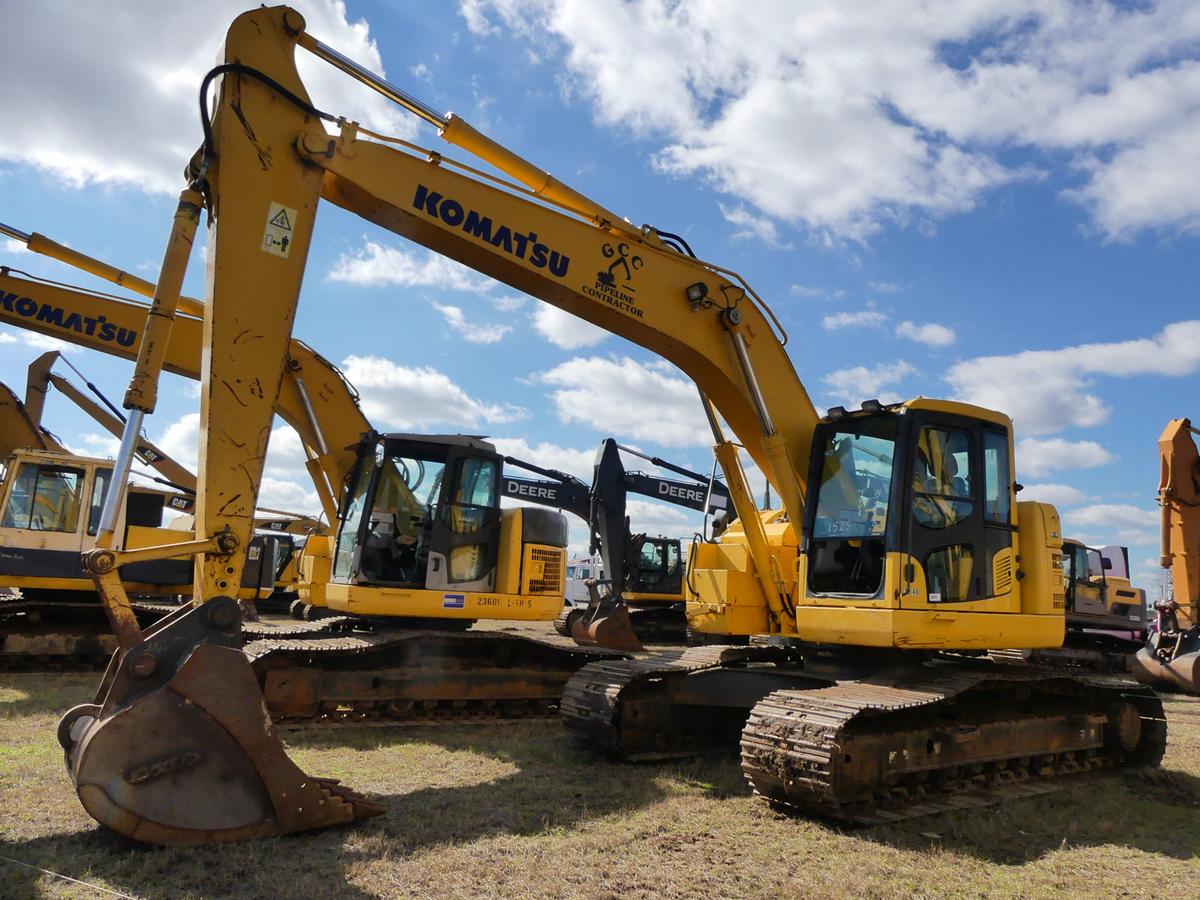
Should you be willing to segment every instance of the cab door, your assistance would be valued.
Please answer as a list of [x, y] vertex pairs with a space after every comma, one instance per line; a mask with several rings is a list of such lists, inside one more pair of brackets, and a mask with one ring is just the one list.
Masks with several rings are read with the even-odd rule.
[[451, 447], [443, 474], [438, 506], [433, 515], [427, 544], [426, 585], [428, 589], [452, 589], [460, 591], [486, 591], [494, 588], [500, 536], [499, 496], [500, 462], [498, 458]]
[[1106, 600], [1106, 584], [1103, 573], [1103, 566], [1099, 552], [1078, 544], [1064, 545], [1064, 567], [1070, 566], [1067, 572], [1067, 609], [1078, 614], [1092, 616], [1104, 616], [1108, 612]]
[[[1007, 429], [977, 420], [933, 413], [915, 415], [910, 426], [907, 460], [909, 510], [901, 546], [925, 572], [926, 596], [904, 594], [901, 606], [925, 608], [945, 604], [965, 604], [1008, 597], [1015, 610], [1017, 601], [1012, 590], [1013, 532], [1011, 521], [1011, 472]], [[995, 603], [989, 601], [988, 610], [997, 611]]]

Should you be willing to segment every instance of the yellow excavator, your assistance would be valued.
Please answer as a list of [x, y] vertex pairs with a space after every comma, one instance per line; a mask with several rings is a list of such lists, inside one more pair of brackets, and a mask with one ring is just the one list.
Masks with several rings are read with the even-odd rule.
[[[548, 509], [502, 510], [496, 484], [503, 461], [490, 442], [458, 435], [377, 434], [363, 416], [354, 389], [334, 366], [299, 341], [290, 340], [284, 383], [273, 408], [301, 437], [316, 493], [334, 510], [332, 533], [311, 533], [296, 561], [298, 604], [335, 613], [303, 628], [263, 621], [242, 629], [246, 647], [273, 718], [293, 724], [460, 718], [482, 721], [555, 714], [567, 678], [585, 663], [614, 653], [564, 646], [561, 641], [492, 630], [461, 633], [474, 622], [554, 620], [562, 608], [565, 579], [566, 521]], [[43, 280], [0, 267], [0, 321], [128, 359], [146, 327], [147, 306]], [[203, 324], [201, 302], [184, 297], [164, 351], [164, 369], [199, 379]], [[39, 252], [148, 296], [154, 285], [39, 235], [0, 225], [0, 231]], [[480, 529], [448, 534], [447, 521], [461, 528], [474, 519], [484, 523]], [[463, 559], [484, 574], [471, 582], [462, 577]], [[43, 383], [37, 375], [32, 397]]]
[[[1160, 701], [1147, 687], [996, 663], [983, 655], [991, 648], [1059, 647], [1065, 629], [1061, 526], [1053, 506], [1015, 500], [1012, 423], [1004, 414], [961, 403], [925, 399], [816, 413], [788, 358], [782, 327], [738, 274], [694, 257], [680, 237], [631, 225], [451, 116], [443, 116], [316, 39], [295, 10], [276, 6], [242, 14], [228, 29], [223, 60], [201, 83], [203, 142], [188, 171], [127, 400], [130, 436], [153, 407], [153, 389], [201, 208], [210, 216], [196, 534], [197, 605], [145, 634], [128, 620], [121, 582], [110, 574], [128, 555], [100, 548], [87, 557], [121, 644], [93, 702], [68, 712], [59, 726], [69, 772], [87, 812], [119, 833], [156, 844], [233, 840], [346, 823], [380, 809], [334, 781], [307, 776], [288, 759], [267, 718], [257, 680], [238, 644], [237, 605], [227, 598], [248, 536], [276, 392], [285, 376], [288, 341], [319, 202], [325, 200], [644, 346], [679, 366], [697, 384], [738, 518], [715, 544], [700, 544], [689, 563], [688, 614], [691, 628], [711, 634], [770, 636], [765, 645], [707, 647], [585, 666], [570, 682], [562, 705], [566, 723], [593, 741], [629, 755], [681, 752], [740, 735], [743, 767], [757, 793], [791, 809], [852, 821], [888, 820], [1044, 790], [1053, 775], [1160, 762], [1167, 729]], [[495, 177], [436, 152], [363, 129], [313, 106], [295, 68], [296, 48], [310, 52], [436, 126], [442, 135], [516, 181]], [[760, 467], [782, 501], [782, 510], [759, 512], [739, 462], [739, 443]], [[457, 535], [477, 524], [453, 513], [446, 524]], [[110, 535], [111, 513], [106, 505], [100, 538]], [[124, 442], [118, 466], [132, 455], [132, 439]], [[385, 443], [378, 466], [395, 458]]]
[[[41, 425], [41, 407], [24, 405], [6, 385], [0, 385], [0, 449], [3, 453], [4, 472], [0, 479], [0, 586], [20, 592], [20, 596], [0, 600], [0, 670], [91, 668], [105, 665], [117, 646], [97, 600], [94, 584], [81, 565], [81, 553], [93, 546], [101, 506], [111, 480], [113, 461], [73, 454]], [[131, 485], [118, 517], [119, 545], [126, 548], [153, 546], [180, 539], [179, 532], [170, 529], [164, 519], [168, 513], [187, 514], [192, 508], [193, 496], [144, 484]], [[192, 593], [191, 561], [185, 558], [130, 565], [121, 571], [127, 591], [139, 598], [133, 609], [144, 626], [162, 617], [178, 596]], [[251, 542], [238, 596], [243, 602], [264, 598], [272, 592], [279, 539], [262, 537]], [[194, 485], [194, 476], [144, 441], [147, 452], [154, 452], [159, 470]]]
[[1172, 596], [1155, 603], [1156, 618], [1148, 642], [1133, 658], [1134, 677], [1145, 684], [1200, 695], [1200, 455], [1192, 435], [1200, 434], [1188, 418], [1172, 419], [1159, 438], [1160, 473], [1159, 498], [1161, 521], [1161, 546], [1160, 565], [1171, 573]]

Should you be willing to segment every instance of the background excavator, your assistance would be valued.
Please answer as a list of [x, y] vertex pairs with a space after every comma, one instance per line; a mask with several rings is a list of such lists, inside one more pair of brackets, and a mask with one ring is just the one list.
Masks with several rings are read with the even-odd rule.
[[[81, 565], [81, 553], [93, 548], [101, 508], [112, 477], [113, 461], [72, 453], [41, 425], [41, 407], [23, 404], [8, 387], [0, 384], [0, 414], [3, 418], [4, 471], [0, 483], [0, 586], [20, 592], [20, 596], [0, 600], [0, 669], [89, 668], [105, 665], [117, 646], [97, 598], [94, 584]], [[118, 516], [119, 547], [134, 549], [184, 539], [165, 525], [167, 514], [191, 512], [194, 496], [137, 483], [130, 486]], [[178, 596], [192, 593], [192, 571], [188, 559], [166, 559], [152, 563], [133, 563], [120, 571], [128, 592], [139, 600], [133, 607], [141, 623], [148, 626], [169, 611]], [[267, 597], [273, 591], [279, 540], [275, 537], [259, 537], [250, 543], [238, 598], [247, 602]], [[194, 476], [160, 453], [157, 468], [194, 485]]]
[[[258, 624], [246, 635], [248, 652], [274, 718], [293, 723], [462, 718], [490, 719], [553, 714], [568, 676], [597, 654], [569, 649], [556, 642], [494, 631], [459, 634], [477, 620], [532, 621], [553, 619], [561, 612], [565, 575], [565, 522], [548, 510], [501, 511], [499, 491], [485, 485], [504, 462], [488, 442], [456, 435], [380, 435], [373, 430], [359, 407], [357, 393], [337, 368], [300, 341], [289, 340], [286, 369], [274, 411], [298, 432], [308, 459], [307, 468], [333, 528], [309, 535], [298, 558], [297, 607], [335, 613], [302, 629], [270, 629]], [[131, 358], [146, 326], [147, 306], [0, 269], [0, 321], [113, 355]], [[183, 296], [164, 353], [164, 369], [193, 379], [200, 377], [203, 303]], [[153, 294], [153, 284], [39, 235], [0, 225], [0, 230], [34, 250], [147, 296]], [[457, 563], [477, 553], [482, 576], [471, 590], [458, 571], [448, 580], [450, 554]], [[469, 542], [448, 534], [448, 526], [467, 529], [471, 520], [484, 523]], [[535, 546], [535, 540], [552, 540], [557, 545]], [[87, 323], [111, 326], [111, 334]], [[512, 591], [501, 599], [492, 591]]]
[[[117, 440], [122, 436], [125, 417], [101, 390], [58, 351], [50, 351], [36, 358], [28, 367], [25, 400], [25, 407], [30, 417], [41, 427], [46, 399], [53, 390], [65, 397]], [[295, 599], [299, 577], [299, 558], [307, 537], [316, 534], [328, 534], [328, 526], [312, 516], [259, 506], [255, 522], [255, 531], [274, 542], [274, 590], [267, 596], [260, 587], [254, 597], [254, 611], [285, 611]], [[196, 485], [195, 474], [141, 434], [133, 453], [139, 462], [158, 473], [152, 480], [173, 490], [167, 495], [166, 507], [177, 514], [167, 525], [172, 528], [191, 531], [195, 525], [192, 518]], [[60, 361], [70, 368], [86, 385], [86, 392], [66, 377], [54, 371], [54, 366]], [[266, 541], [257, 541], [267, 551]], [[271, 555], [261, 557], [269, 562]]]
[[1160, 463], [1159, 499], [1161, 520], [1161, 546], [1160, 565], [1171, 573], [1172, 596], [1155, 603], [1155, 623], [1148, 642], [1135, 656], [1133, 666], [1135, 677], [1145, 684], [1200, 695], [1200, 455], [1192, 435], [1200, 434], [1188, 418], [1172, 419], [1158, 440]]
[[[974, 655], [992, 648], [1060, 647], [1065, 629], [1060, 526], [1053, 506], [1015, 501], [1013, 435], [1006, 415], [961, 403], [924, 399], [817, 415], [787, 356], [783, 330], [747, 283], [729, 270], [696, 259], [678, 236], [629, 224], [449, 115], [443, 116], [309, 35], [298, 12], [280, 7], [243, 13], [228, 29], [223, 61], [201, 84], [204, 97], [219, 77], [214, 113], [202, 102], [203, 146], [190, 165], [127, 400], [130, 436], [147, 412], [201, 205], [210, 213], [197, 532], [197, 606], [145, 635], [123, 618], [123, 590], [110, 573], [125, 555], [99, 549], [87, 557], [122, 644], [94, 702], [67, 713], [60, 726], [68, 768], [84, 807], [99, 821], [139, 840], [168, 843], [239, 839], [349, 822], [379, 809], [331, 780], [309, 777], [288, 760], [264, 713], [256, 678], [237, 642], [237, 607], [227, 596], [249, 533], [276, 390], [286, 370], [287, 340], [321, 198], [638, 343], [675, 363], [697, 383], [738, 518], [715, 544], [697, 545], [688, 595], [689, 624], [708, 634], [771, 636], [766, 645], [704, 648], [586, 666], [569, 682], [562, 709], [568, 726], [619, 753], [661, 755], [740, 736], [743, 768], [757, 793], [793, 809], [849, 821], [881, 821], [1038, 792], [1051, 776], [1160, 761], [1167, 737], [1161, 703], [1147, 687], [1004, 665]], [[436, 152], [366, 130], [313, 107], [294, 66], [296, 48], [310, 52], [438, 127], [441, 135], [527, 187], [483, 174]], [[784, 509], [759, 512], [725, 425], [772, 483]], [[222, 393], [233, 383], [262, 385], [233, 404]], [[377, 467], [396, 457], [385, 443]], [[117, 463], [133, 456], [130, 438]]]
[[[504, 475], [503, 494], [563, 510], [584, 519], [589, 529], [591, 553], [599, 556], [603, 575], [589, 579], [589, 600], [582, 608], [565, 608], [555, 625], [562, 634], [571, 636], [581, 643], [595, 643], [620, 649], [641, 649], [641, 641], [679, 641], [686, 636], [683, 587], [685, 556], [679, 539], [632, 532], [626, 509], [629, 492], [714, 516], [714, 532], [723, 527], [729, 508], [728, 492], [720, 481], [618, 443], [609, 437], [598, 448], [590, 487], [572, 476], [556, 470], [541, 468], [509, 456], [505, 462], [541, 475], [550, 480], [533, 480]], [[628, 642], [628, 632], [622, 630], [614, 634], [597, 633], [588, 626], [596, 618], [611, 620], [613, 606], [625, 606], [636, 641]], [[621, 450], [644, 459], [651, 464], [690, 479], [685, 482], [639, 471], [626, 471], [620, 455]]]
[[1036, 664], [1079, 667], [1107, 673], [1128, 673], [1134, 669], [1132, 656], [1144, 645], [1148, 634], [1149, 618], [1145, 590], [1131, 585], [1127, 548], [1122, 546], [1089, 547], [1079, 540], [1064, 539], [1062, 550], [1066, 631], [1063, 647], [1026, 650], [1018, 655]]

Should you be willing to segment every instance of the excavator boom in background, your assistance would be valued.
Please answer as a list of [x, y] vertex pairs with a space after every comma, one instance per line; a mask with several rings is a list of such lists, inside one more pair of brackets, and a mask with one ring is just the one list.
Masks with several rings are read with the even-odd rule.
[[1187, 418], [1171, 420], [1159, 438], [1160, 473], [1159, 498], [1161, 521], [1161, 546], [1160, 565], [1171, 573], [1172, 596], [1155, 603], [1156, 620], [1147, 644], [1134, 658], [1134, 674], [1142, 683], [1200, 695], [1200, 455], [1193, 436], [1200, 433]]
[[[379, 435], [361, 413], [357, 393], [337, 368], [299, 341], [290, 340], [285, 375], [274, 409], [300, 436], [313, 485], [335, 527], [310, 533], [290, 569], [277, 573], [277, 580], [298, 569], [292, 609], [314, 622], [308, 627], [272, 628], [269, 621], [243, 629], [247, 652], [274, 719], [293, 724], [462, 718], [480, 721], [554, 714], [567, 678], [585, 663], [605, 654], [568, 648], [556, 642], [498, 632], [460, 634], [476, 620], [552, 620], [561, 612], [566, 567], [563, 547], [533, 548], [533, 538], [565, 540], [565, 523], [547, 510], [501, 511], [499, 491], [485, 485], [503, 461], [486, 441], [464, 442], [461, 436]], [[140, 339], [147, 324], [144, 305], [0, 270], [0, 320], [109, 354], [129, 357], [130, 334]], [[437, 523], [445, 518], [464, 524], [475, 517], [487, 521], [469, 547], [485, 547], [481, 564], [496, 588], [518, 593], [477, 603], [476, 591], [444, 597], [444, 551], [430, 557], [431, 541], [454, 542]], [[164, 353], [164, 368], [186, 377], [199, 379], [203, 303], [183, 296]], [[0, 226], [33, 250], [148, 295], [154, 285], [42, 236]], [[482, 504], [463, 504], [456, 492], [467, 484], [465, 478], [485, 487]], [[416, 505], [407, 486], [396, 491], [397, 473], [410, 473], [429, 506]], [[387, 447], [410, 448], [411, 456], [383, 460]], [[407, 560], [406, 565], [380, 565], [381, 554]], [[113, 325], [115, 341], [87, 322]], [[270, 532], [269, 520], [255, 519], [256, 530]], [[449, 461], [452, 476], [434, 484]], [[405, 548], [396, 543], [415, 535], [418, 542]]]
[[[531, 480], [506, 474], [501, 485], [503, 495], [565, 510], [588, 523], [591, 553], [600, 557], [603, 577], [589, 579], [590, 601], [580, 608], [566, 607], [555, 625], [561, 634], [574, 637], [579, 643], [613, 646], [613, 635], [604, 635], [604, 624], [597, 624], [621, 605], [632, 611], [629, 620], [637, 640], [629, 642], [627, 633], [618, 633], [615, 640], [624, 642], [621, 648], [640, 649], [643, 641], [683, 640], [686, 626], [683, 589], [684, 555], [679, 539], [632, 532], [626, 509], [627, 493], [634, 493], [716, 517], [717, 527], [722, 527], [729, 506], [727, 490], [720, 481], [621, 445], [609, 437], [598, 448], [590, 487], [568, 474], [540, 467], [512, 457], [504, 458], [508, 464], [542, 475], [546, 480]], [[686, 482], [638, 471], [626, 472], [619, 453], [623, 451], [636, 455], [691, 480]]]
[[[1065, 629], [1060, 524], [1053, 506], [1015, 500], [1013, 433], [1008, 416], [966, 404], [926, 399], [817, 414], [794, 370], [779, 323], [740, 275], [693, 257], [683, 241], [660, 229], [635, 227], [451, 116], [443, 116], [309, 35], [298, 12], [280, 6], [242, 14], [229, 28], [223, 61], [201, 84], [204, 96], [219, 78], [214, 113], [202, 102], [203, 145], [190, 166], [127, 400], [129, 437], [149, 409], [201, 202], [210, 213], [196, 541], [198, 606], [145, 634], [122, 619], [123, 591], [108, 574], [121, 557], [100, 548], [87, 558], [122, 644], [95, 702], [70, 712], [60, 725], [69, 771], [87, 811], [121, 833], [158, 843], [230, 840], [347, 822], [379, 811], [353, 792], [295, 768], [271, 729], [252, 669], [237, 645], [237, 606], [227, 599], [247, 537], [317, 209], [323, 199], [632, 341], [678, 365], [698, 385], [737, 518], [714, 544], [697, 545], [688, 597], [689, 625], [710, 634], [770, 636], [766, 645], [712, 647], [587, 665], [568, 682], [562, 708], [566, 724], [594, 744], [628, 756], [661, 756], [740, 738], [743, 769], [757, 793], [793, 809], [857, 822], [889, 820], [996, 799], [1008, 787], [1028, 795], [1048, 776], [1160, 761], [1167, 732], [1160, 702], [1149, 688], [1001, 664], [963, 653], [1061, 646]], [[519, 182], [514, 184], [396, 138], [377, 135], [313, 106], [295, 69], [295, 49], [307, 50], [436, 126], [444, 137]], [[361, 453], [349, 497], [367, 499], [384, 484], [402, 511], [417, 475], [415, 448], [383, 437], [371, 457]], [[483, 539], [455, 540], [495, 524], [459, 500], [438, 522], [464, 552], [436, 556], [442, 573], [480, 577]], [[371, 516], [353, 500], [342, 508], [342, 537], [356, 516], [356, 536], [334, 559], [362, 566]], [[739, 444], [764, 473], [783, 510], [759, 511], [741, 466]], [[450, 590], [442, 596], [472, 614], [496, 593]], [[132, 457], [130, 437], [116, 463]]]

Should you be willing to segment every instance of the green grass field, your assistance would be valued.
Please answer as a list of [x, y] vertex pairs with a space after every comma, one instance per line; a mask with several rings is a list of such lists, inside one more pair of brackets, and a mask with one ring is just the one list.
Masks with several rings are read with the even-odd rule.
[[334, 775], [387, 805], [387, 815], [355, 827], [247, 844], [191, 850], [150, 849], [126, 843], [98, 829], [74, 797], [53, 732], [60, 713], [91, 695], [97, 675], [0, 675], [0, 868], [0, 897], [108, 895], [6, 860], [14, 860], [133, 897], [366, 897], [403, 896], [538, 897], [913, 896], [1190, 896], [1200, 887], [1200, 699], [1168, 698], [1169, 750], [1162, 770], [1083, 777], [1058, 792], [996, 808], [948, 814], [885, 827], [850, 829], [779, 815], [751, 796], [732, 757], [661, 766], [612, 764], [580, 750], [556, 722], [479, 726], [431, 726], [287, 733], [287, 744], [298, 764], [313, 775]]

